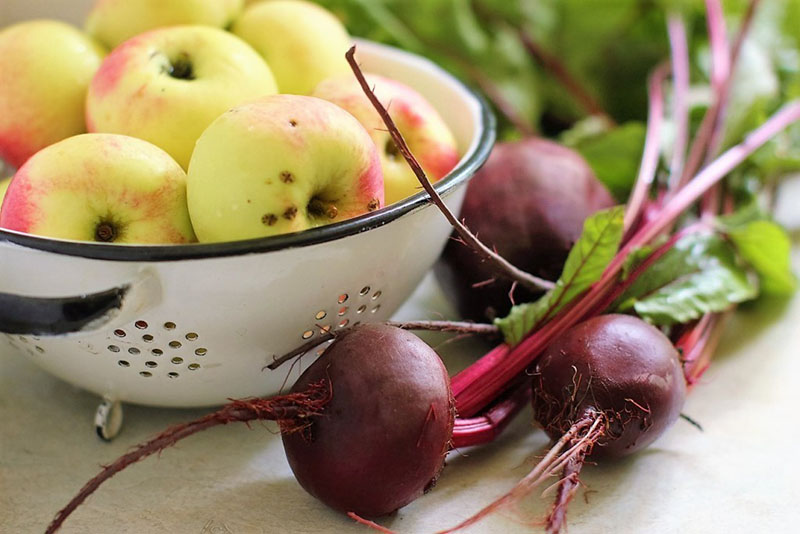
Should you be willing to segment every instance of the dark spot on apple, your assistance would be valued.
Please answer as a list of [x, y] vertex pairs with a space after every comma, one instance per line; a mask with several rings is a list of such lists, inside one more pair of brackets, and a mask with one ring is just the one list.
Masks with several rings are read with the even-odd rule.
[[297, 121], [293, 119], [292, 118], [289, 122], [290, 126], [295, 127], [298, 125]]
[[389, 159], [393, 160], [397, 160], [400, 155], [400, 152], [392, 138], [389, 138], [385, 144], [384, 148], [384, 152]]
[[370, 212], [377, 210], [380, 206], [380, 202], [377, 198], [373, 198], [368, 204], [366, 209]]
[[193, 66], [188, 53], [184, 52], [179, 52], [175, 58], [170, 60], [169, 64], [167, 66], [167, 74], [173, 78], [185, 80], [194, 80], [195, 76], [193, 70]]
[[292, 173], [288, 171], [283, 171], [280, 173], [280, 177], [281, 181], [287, 184], [291, 183], [294, 181], [294, 177]]
[[287, 208], [283, 214], [283, 217], [288, 220], [293, 220], [297, 214], [298, 209], [294, 206], [291, 206]]
[[273, 214], [269, 213], [270, 214], [264, 214], [261, 219], [261, 220], [264, 225], [271, 226], [277, 223], [278, 219], [278, 217]]

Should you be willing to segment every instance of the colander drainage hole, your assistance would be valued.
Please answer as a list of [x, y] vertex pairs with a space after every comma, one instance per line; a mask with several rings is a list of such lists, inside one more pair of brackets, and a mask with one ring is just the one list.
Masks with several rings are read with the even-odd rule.
[[158, 366], [157, 362], [153, 361], [147, 361], [145, 364], [145, 366], [149, 368], [154, 368]]
[[362, 314], [365, 310], [366, 312], [367, 307], [366, 305], [362, 305], [358, 307], [357, 312], [358, 314]]
[[118, 363], [119, 366], [124, 367], [129, 367], [130, 365], [130, 363], [128, 361], [124, 360], [119, 360]]
[[128, 352], [132, 355], [136, 355], [140, 354], [140, 349], [139, 349], [135, 347], [130, 347], [128, 350]]
[[347, 293], [342, 293], [344, 294], [340, 294], [337, 301], [340, 304], [342, 304], [347, 301], [349, 297]]
[[206, 348], [200, 347], [195, 350], [195, 354], [198, 356], [205, 356], [207, 353], [208, 352]]
[[145, 342], [149, 343], [153, 341], [154, 340], [154, 336], [149, 334], [146, 334], [142, 336], [142, 340]]
[[116, 329], [114, 332], [114, 335], [120, 338], [122, 338], [126, 337], [126, 333], [124, 330], [120, 329]]
[[339, 322], [339, 328], [343, 328], [347, 326], [349, 324], [349, 320], [348, 319], [344, 319]]
[[378, 290], [372, 295], [372, 299], [375, 300], [377, 300], [382, 295], [382, 291]]
[[120, 347], [115, 345], [110, 345], [106, 348], [111, 352], [116, 353], [120, 352]]
[[152, 376], [152, 373], [148, 371], [142, 371], [138, 374], [141, 376], [147, 378]]
[[135, 327], [138, 329], [143, 330], [148, 328], [148, 324], [147, 322], [142, 320], [139, 320], [135, 322]]
[[179, 377], [179, 373], [175, 372], [170, 372], [166, 375], [171, 379], [174, 379]]
[[174, 349], [182, 348], [181, 347], [182, 345], [179, 341], [175, 340], [169, 342], [169, 346]]
[[190, 332], [186, 334], [185, 338], [189, 341], [196, 341], [198, 338], [199, 337], [197, 333], [191, 332]]
[[163, 350], [158, 348], [155, 348], [151, 350], [151, 353], [155, 356], [159, 356], [163, 355]]
[[380, 308], [380, 304], [379, 304], [372, 308], [371, 313], [376, 313], [378, 312]]
[[311, 338], [314, 334], [315, 333], [311, 330], [305, 330], [307, 331], [303, 332], [302, 337], [303, 339], [307, 339]]
[[348, 307], [346, 306], [342, 306], [338, 311], [338, 315], [340, 316], [344, 316], [348, 311]]
[[173, 357], [171, 360], [172, 363], [178, 365], [183, 363], [183, 358], [179, 357]]
[[327, 316], [327, 312], [323, 310], [319, 310], [315, 315], [315, 319], [319, 320], [323, 319]]
[[174, 322], [168, 321], [163, 324], [164, 329], [169, 330], [173, 330], [176, 328], [176, 324]]
[[196, 363], [193, 363], [188, 365], [188, 369], [191, 370], [196, 370], [200, 368], [200, 365]]

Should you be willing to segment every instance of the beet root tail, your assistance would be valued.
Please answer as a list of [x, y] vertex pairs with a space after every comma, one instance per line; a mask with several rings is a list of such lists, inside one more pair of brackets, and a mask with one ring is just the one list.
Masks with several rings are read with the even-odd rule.
[[45, 532], [49, 534], [56, 532], [67, 518], [82, 503], [103, 483], [128, 466], [156, 453], [160, 452], [187, 437], [204, 430], [233, 422], [244, 422], [273, 420], [279, 422], [282, 432], [290, 432], [302, 429], [306, 418], [321, 413], [331, 397], [331, 391], [328, 383], [319, 383], [313, 385], [306, 391], [269, 398], [260, 398], [235, 400], [216, 411], [193, 421], [172, 426], [148, 441], [138, 445], [132, 450], [104, 467], [97, 475], [87, 482], [65, 507], [57, 513]]
[[[439, 532], [436, 534], [449, 534], [471, 526], [499, 509], [514, 505], [527, 496], [537, 487], [559, 470], [564, 469], [573, 460], [577, 460], [576, 466], [582, 465], [585, 456], [605, 431], [605, 417], [601, 414], [592, 414], [575, 423], [550, 449], [534, 469], [514, 486], [511, 490], [456, 526]], [[570, 494], [564, 493], [565, 499], [562, 507], [565, 514], [566, 506], [577, 488], [577, 471], [574, 477], [576, 488]], [[560, 489], [559, 498], [562, 493]]]

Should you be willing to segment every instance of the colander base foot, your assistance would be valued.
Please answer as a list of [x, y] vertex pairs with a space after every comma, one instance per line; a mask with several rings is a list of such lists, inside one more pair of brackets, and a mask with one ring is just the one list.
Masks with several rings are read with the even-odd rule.
[[122, 404], [118, 401], [106, 398], [98, 407], [96, 411], [94, 420], [96, 433], [99, 437], [105, 441], [110, 441], [117, 436], [122, 426], [123, 416]]

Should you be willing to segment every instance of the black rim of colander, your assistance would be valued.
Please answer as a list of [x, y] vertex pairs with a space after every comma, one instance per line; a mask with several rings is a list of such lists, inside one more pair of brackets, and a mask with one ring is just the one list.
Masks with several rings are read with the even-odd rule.
[[[268, 252], [283, 249], [315, 245], [353, 235], [382, 226], [430, 203], [430, 198], [426, 192], [420, 192], [404, 200], [368, 214], [344, 221], [302, 231], [263, 238], [217, 243], [199, 243], [176, 245], [129, 245], [90, 243], [54, 239], [0, 229], [0, 240], [33, 249], [65, 255], [103, 260], [124, 261], [170, 261], [209, 258]], [[479, 137], [459, 164], [445, 177], [435, 184], [436, 191], [443, 197], [474, 174], [487, 159], [495, 140], [495, 118], [484, 99], [469, 88], [464, 88], [476, 98], [480, 107]]]

